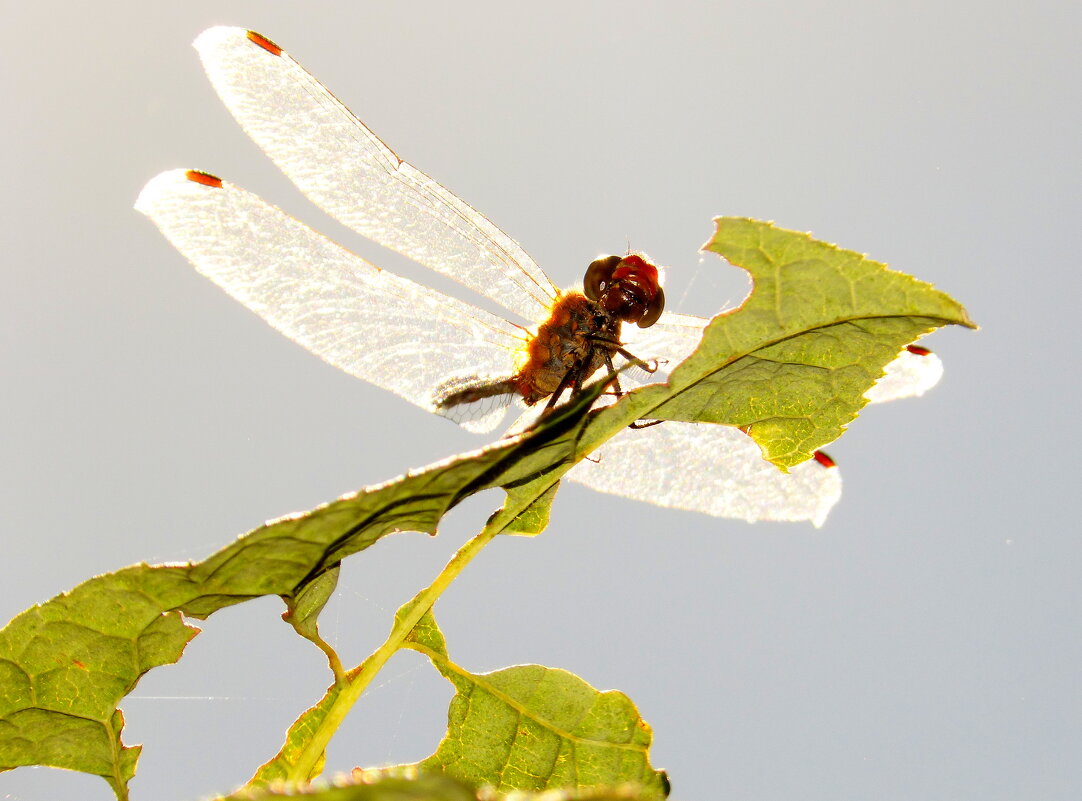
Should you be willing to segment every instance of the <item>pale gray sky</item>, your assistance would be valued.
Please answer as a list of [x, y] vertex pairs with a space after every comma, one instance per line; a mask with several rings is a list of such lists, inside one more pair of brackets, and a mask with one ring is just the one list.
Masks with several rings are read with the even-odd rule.
[[[4, 229], [5, 291], [0, 294], [0, 503], [6, 514], [2, 620], [87, 578], [138, 561], [198, 559], [255, 525], [484, 442], [328, 366], [277, 334], [196, 274], [131, 206], [143, 183], [165, 167], [201, 167], [255, 190], [385, 267], [408, 269], [313, 209], [236, 126], [211, 90], [189, 42], [205, 27], [223, 22], [261, 30], [295, 55], [398, 152], [490, 216], [566, 286], [596, 254], [638, 247], [668, 266], [671, 307], [704, 314], [740, 298], [742, 276], [698, 251], [718, 213], [763, 217], [863, 252], [935, 284], [965, 303], [983, 331], [945, 330], [926, 340], [947, 362], [943, 383], [925, 398], [873, 409], [830, 451], [845, 472], [845, 494], [824, 527], [720, 521], [564, 487], [543, 537], [494, 543], [436, 607], [455, 661], [479, 671], [529, 661], [570, 669], [597, 687], [625, 690], [655, 729], [654, 764], [669, 770], [676, 798], [772, 801], [1076, 799], [1082, 791], [1078, 527], [1068, 503], [1076, 488], [1079, 198], [1077, 4], [960, 2], [508, 3], [8, 3], [2, 4]], [[319, 653], [280, 623], [278, 599], [262, 599], [212, 616], [179, 665], [152, 671], [125, 705], [128, 742], [145, 744], [133, 798], [181, 801], [232, 788], [275, 752], [290, 721], [320, 695], [328, 680]], [[323, 618], [351, 664], [384, 639], [393, 609], [429, 580], [498, 501], [486, 495], [455, 511], [438, 539], [404, 533], [347, 562], [343, 589]], [[418, 658], [397, 656], [331, 748], [332, 769], [415, 760], [431, 752], [443, 732], [450, 687]], [[29, 801], [111, 798], [101, 779], [38, 768], [0, 774], [0, 797]]]

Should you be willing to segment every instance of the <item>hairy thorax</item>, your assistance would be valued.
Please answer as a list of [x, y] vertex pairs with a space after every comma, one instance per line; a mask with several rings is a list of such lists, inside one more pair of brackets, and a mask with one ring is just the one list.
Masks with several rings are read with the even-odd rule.
[[540, 325], [536, 335], [527, 345], [525, 363], [515, 377], [517, 389], [527, 404], [532, 405], [556, 392], [564, 378], [576, 364], [581, 364], [592, 353], [591, 362], [580, 371], [579, 380], [584, 381], [601, 367], [619, 344], [620, 320], [607, 313], [598, 303], [577, 292], [571, 292], [560, 297], [553, 307], [549, 319]]

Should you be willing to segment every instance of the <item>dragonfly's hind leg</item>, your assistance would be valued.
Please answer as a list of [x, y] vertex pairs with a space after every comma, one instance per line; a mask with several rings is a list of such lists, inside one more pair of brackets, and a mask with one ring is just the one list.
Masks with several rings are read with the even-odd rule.
[[557, 403], [561, 395], [570, 388], [573, 391], [581, 387], [581, 384], [586, 365], [593, 359], [589, 358], [577, 362], [565, 373], [557, 387], [550, 396], [545, 408], [546, 412], [554, 407]]

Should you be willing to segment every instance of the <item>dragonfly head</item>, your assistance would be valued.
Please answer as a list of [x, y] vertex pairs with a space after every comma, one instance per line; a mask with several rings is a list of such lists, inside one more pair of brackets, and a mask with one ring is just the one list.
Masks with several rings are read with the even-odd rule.
[[592, 262], [586, 272], [584, 280], [584, 293], [586, 297], [597, 302], [610, 314], [626, 322], [633, 322], [643, 329], [655, 323], [664, 309], [664, 293], [660, 285], [657, 268], [638, 255], [602, 257]]

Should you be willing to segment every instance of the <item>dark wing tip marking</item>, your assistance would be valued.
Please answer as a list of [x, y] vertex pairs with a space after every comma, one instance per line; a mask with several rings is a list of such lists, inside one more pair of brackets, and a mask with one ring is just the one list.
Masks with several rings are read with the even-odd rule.
[[908, 345], [906, 349], [908, 352], [920, 356], [925, 356], [929, 355], [933, 352], [926, 348], [920, 346], [914, 345]]
[[185, 174], [187, 180], [210, 187], [217, 188], [222, 188], [222, 179], [209, 173], [197, 170], [188, 170]]
[[833, 468], [837, 466], [835, 460], [823, 451], [817, 450], [812, 454], [815, 461], [825, 468]]
[[252, 30], [248, 30], [246, 33], [248, 39], [274, 56], [280, 56], [282, 53], [282, 48], [268, 38]]

